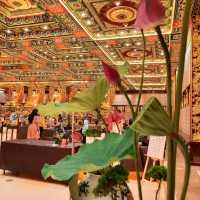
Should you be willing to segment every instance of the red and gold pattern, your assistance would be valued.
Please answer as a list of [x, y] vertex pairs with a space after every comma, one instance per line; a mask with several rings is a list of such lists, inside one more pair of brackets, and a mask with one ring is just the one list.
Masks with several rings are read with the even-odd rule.
[[129, 1], [123, 0], [125, 1], [113, 1], [109, 3], [102, 7], [99, 13], [100, 18], [104, 21], [111, 24], [119, 26], [130, 26], [134, 24], [136, 17], [136, 7], [137, 9], [136, 3]]

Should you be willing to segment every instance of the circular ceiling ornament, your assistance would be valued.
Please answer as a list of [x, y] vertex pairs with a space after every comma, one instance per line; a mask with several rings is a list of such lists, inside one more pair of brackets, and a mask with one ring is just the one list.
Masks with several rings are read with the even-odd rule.
[[[126, 51], [123, 53], [123, 57], [124, 56], [128, 58], [139, 58], [143, 57], [143, 50], [137, 49], [130, 49]], [[145, 56], [147, 56], [151, 55], [151, 52], [147, 50], [145, 52]]]
[[104, 21], [110, 24], [120, 26], [129, 26], [134, 24], [136, 17], [136, 11], [137, 7], [136, 3], [129, 1], [123, 0], [119, 1], [113, 1], [107, 4], [102, 7], [99, 13], [100, 18]]

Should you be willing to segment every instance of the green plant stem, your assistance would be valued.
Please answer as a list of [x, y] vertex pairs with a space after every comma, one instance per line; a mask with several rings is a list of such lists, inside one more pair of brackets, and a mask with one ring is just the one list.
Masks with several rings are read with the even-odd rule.
[[[185, 6], [184, 14], [182, 22], [183, 22], [182, 32], [181, 45], [179, 60], [179, 64], [177, 73], [177, 77], [175, 103], [175, 108], [173, 124], [174, 128], [174, 133], [179, 133], [179, 127], [180, 113], [182, 97], [182, 88], [184, 72], [185, 59], [185, 55], [187, 46], [187, 42], [189, 26], [190, 13], [191, 13], [192, 0], [186, 0], [185, 3], [186, 3]], [[173, 151], [174, 158], [174, 162], [172, 168], [172, 169], [174, 172], [174, 176], [175, 178], [176, 162], [176, 144], [174, 144]], [[184, 188], [185, 186], [187, 191], [187, 183], [184, 183]], [[176, 181], [172, 182], [174, 189], [175, 187], [175, 182]], [[185, 176], [188, 176], [187, 171], [186, 169], [185, 172]], [[170, 199], [171, 200], [175, 199], [174, 198], [174, 197]], [[186, 165], [187, 168], [187, 163], [185, 163]]]
[[145, 62], [146, 46], [146, 42], [143, 29], [141, 29], [142, 36], [143, 40], [143, 55], [142, 66], [141, 70], [142, 69], [141, 75], [141, 79], [139, 92], [137, 104], [136, 111], [136, 117], [139, 111], [140, 103], [142, 94], [144, 79], [144, 74]]
[[170, 55], [167, 44], [166, 43], [161, 31], [160, 26], [157, 26], [155, 29], [158, 35], [159, 40], [164, 52], [166, 63], [167, 79], [167, 110], [170, 117], [171, 119], [172, 117], [172, 88], [171, 71], [171, 66]]
[[[166, 63], [167, 81], [167, 110], [170, 117], [171, 119], [172, 117], [172, 88], [171, 71], [171, 67], [170, 54], [168, 48], [168, 47], [162, 34], [161, 30], [159, 26], [158, 25], [155, 29], [157, 33], [159, 40], [164, 52]], [[173, 140], [169, 137], [167, 137], [167, 167], [168, 169], [167, 174], [168, 172], [167, 179], [167, 192], [168, 200], [170, 199], [171, 200], [172, 198], [172, 194], [174, 197], [175, 188], [175, 184], [171, 184], [174, 183], [175, 183], [175, 174], [173, 168], [174, 158], [175, 160], [174, 156], [173, 151], [174, 153], [174, 147]]]
[[118, 124], [119, 123], [115, 122], [116, 125], [119, 133], [120, 133], [120, 129]]
[[133, 119], [133, 122], [135, 120], [136, 116], [136, 114], [133, 108], [133, 106], [129, 97], [128, 96], [127, 92], [126, 91], [120, 81], [118, 84], [118, 86], [119, 88], [122, 93], [124, 94], [127, 101], [129, 105]]
[[[133, 131], [134, 137], [134, 146], [136, 147], [135, 152], [136, 152], [135, 157], [136, 172], [137, 180], [138, 192], [139, 196], [139, 200], [142, 200], [143, 199], [142, 192], [141, 182], [140, 171], [139, 165], [138, 144], [137, 135], [135, 131]], [[130, 98], [129, 98], [127, 93], [125, 89], [123, 87], [121, 83], [119, 83], [118, 86], [121, 91], [125, 96], [129, 105], [129, 106], [131, 110], [133, 121], [134, 121], [136, 117], [136, 113], [134, 112], [132, 104]]]
[[159, 199], [158, 198], [158, 194], [160, 190], [161, 186], [162, 180], [159, 180], [158, 189], [157, 188], [156, 193], [155, 200]]
[[105, 127], [107, 132], [109, 132], [108, 129], [108, 127], [104, 118], [101, 113], [99, 109], [96, 109], [97, 114], [98, 114], [102, 121]]
[[190, 159], [189, 150], [188, 146], [184, 140], [181, 136], [177, 134], [173, 134], [172, 138], [174, 137], [175, 140], [177, 144], [179, 144], [181, 152], [182, 152], [184, 159], [185, 165], [185, 169], [183, 185], [180, 197], [180, 200], [185, 200], [186, 195], [189, 182], [191, 168], [190, 167]]

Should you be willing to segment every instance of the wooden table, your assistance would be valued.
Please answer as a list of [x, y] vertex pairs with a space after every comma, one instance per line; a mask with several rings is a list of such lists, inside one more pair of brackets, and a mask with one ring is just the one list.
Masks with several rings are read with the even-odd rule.
[[[49, 140], [47, 139], [52, 140], [52, 138], [53, 138], [55, 134], [55, 130], [53, 129], [43, 129], [43, 132], [42, 130], [40, 137], [42, 138], [40, 139]], [[28, 126], [21, 126], [19, 127], [18, 128], [17, 135], [17, 139], [26, 139], [27, 137]]]
[[[2, 142], [1, 149], [1, 168], [4, 170], [9, 170], [15, 173], [23, 174], [41, 178], [41, 170], [44, 164], [46, 163], [50, 164], [54, 164], [65, 156], [71, 154], [72, 148], [72, 144], [69, 144], [65, 146], [54, 146], [51, 141], [41, 140], [34, 140], [24, 139], [22, 140], [17, 140]], [[75, 147], [76, 152], [81, 144], [76, 144]]]
[[[141, 172], [145, 169], [144, 168], [146, 160], [147, 148], [149, 147], [145, 146], [139, 145], [138, 150], [139, 150], [138, 153], [138, 158], [139, 168]], [[127, 159], [122, 161], [121, 162], [121, 163], [123, 166], [124, 167], [129, 171], [136, 171], [136, 165], [135, 160]]]

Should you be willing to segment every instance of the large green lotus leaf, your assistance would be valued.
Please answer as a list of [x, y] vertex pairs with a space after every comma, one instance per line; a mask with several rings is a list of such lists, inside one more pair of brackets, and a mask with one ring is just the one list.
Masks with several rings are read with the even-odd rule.
[[170, 134], [173, 133], [173, 128], [172, 123], [168, 115], [165, 111], [160, 103], [156, 97], [151, 97], [148, 101], [144, 106], [142, 110], [139, 114], [135, 121], [131, 126], [132, 129], [138, 134], [146, 136], [150, 135], [161, 136], [165, 136]]
[[96, 81], [95, 85], [75, 95], [69, 103], [58, 104], [54, 103], [50, 103], [46, 105], [39, 105], [38, 108], [40, 114], [42, 115], [46, 115], [51, 113], [54, 114], [56, 113], [57, 114], [61, 112], [88, 112], [93, 111], [99, 108], [104, 100], [107, 92], [108, 92], [109, 86], [108, 82], [105, 79], [101, 78]]
[[91, 172], [102, 169], [108, 166], [114, 162], [129, 158], [131, 159], [135, 158], [135, 153], [134, 149], [135, 149], [133, 144], [134, 138], [133, 130], [129, 129], [122, 135], [112, 133], [108, 134], [103, 140], [97, 141], [91, 144], [86, 144], [79, 149], [78, 153], [72, 156], [68, 155], [54, 165], [45, 164], [42, 170], [42, 174], [45, 179], [52, 177], [53, 179], [61, 181], [68, 180], [74, 175], [80, 172]]
[[47, 115], [52, 116], [56, 116], [60, 113], [64, 111], [67, 103], [49, 103], [45, 105], [43, 105], [41, 104], [37, 106], [37, 108], [39, 112], [40, 115], [45, 115], [43, 116]]
[[118, 69], [119, 74], [123, 76], [123, 75], [127, 75], [128, 73], [129, 66], [128, 62], [126, 62], [122, 65], [117, 66], [117, 71]]
[[93, 87], [81, 92], [74, 97], [73, 97], [71, 101], [67, 106], [66, 112], [67, 111], [76, 112], [80, 112], [80, 109], [82, 112], [93, 111], [100, 107], [102, 103], [105, 99], [106, 93], [108, 92], [109, 86], [108, 82], [103, 78], [100, 78]]

